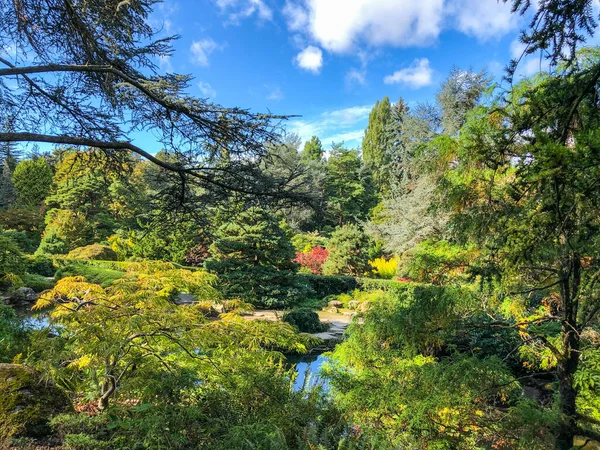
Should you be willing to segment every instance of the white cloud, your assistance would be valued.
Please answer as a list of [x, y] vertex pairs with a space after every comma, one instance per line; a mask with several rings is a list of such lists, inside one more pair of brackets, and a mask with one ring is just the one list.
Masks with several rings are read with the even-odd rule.
[[416, 89], [432, 84], [433, 71], [430, 66], [428, 58], [422, 58], [420, 59], [415, 59], [410, 67], [396, 71], [391, 75], [386, 76], [384, 79], [384, 84], [394, 84], [398, 83], [403, 84], [411, 88]]
[[510, 47], [511, 56], [513, 59], [520, 60], [515, 73], [515, 79], [532, 76], [540, 72], [547, 71], [549, 68], [549, 62], [544, 58], [540, 59], [539, 53], [536, 54], [524, 55], [526, 45], [522, 43], [517, 39], [511, 42]]
[[209, 83], [205, 82], [198, 82], [198, 87], [204, 97], [214, 99], [217, 95], [216, 91]]
[[465, 34], [476, 37], [481, 40], [486, 40], [500, 37], [506, 34], [516, 27], [518, 18], [516, 15], [511, 13], [511, 2], [505, 2], [494, 0], [454, 0], [448, 4], [449, 13], [455, 17], [455, 25], [457, 29]]
[[370, 113], [372, 106], [364, 105], [324, 112], [316, 116], [309, 119], [299, 119], [291, 120], [288, 124], [288, 131], [298, 134], [303, 141], [307, 141], [313, 136], [318, 136], [325, 145], [335, 142], [345, 141], [349, 145], [359, 145]]
[[199, 41], [194, 41], [192, 44], [190, 49], [191, 53], [191, 58], [192, 62], [198, 65], [203, 66], [208, 66], [209, 64], [208, 57], [213, 51], [219, 47], [217, 43], [211, 38], [206, 38]]
[[307, 10], [301, 6], [297, 4], [293, 3], [288, 0], [285, 5], [282, 12], [286, 18], [286, 21], [289, 29], [293, 31], [303, 31], [308, 24], [309, 19]]
[[256, 14], [260, 20], [271, 21], [273, 17], [272, 9], [267, 6], [263, 0], [214, 0], [222, 13], [227, 14], [228, 18], [228, 23], [239, 24], [241, 20], [246, 19]]
[[349, 52], [359, 40], [364, 40], [368, 44], [374, 46], [390, 45], [399, 46], [423, 45], [432, 42], [439, 34], [441, 25], [443, 0], [369, 0], [309, 0], [310, 20], [310, 33], [323, 47], [332, 52]]
[[319, 73], [322, 66], [323, 62], [322, 52], [320, 48], [312, 46], [308, 46], [296, 56], [295, 60], [299, 67], [314, 73]]
[[510, 12], [510, 5], [497, 0], [307, 0], [292, 2], [288, 0], [283, 10], [289, 29], [294, 32], [301, 32], [312, 41], [328, 51], [338, 53], [347, 53], [358, 48], [371, 48], [385, 46], [403, 47], [428, 45], [435, 42], [444, 29], [455, 29], [482, 40], [499, 37], [514, 29], [517, 19]]
[[348, 85], [358, 84], [363, 86], [366, 82], [366, 71], [353, 68], [346, 75], [346, 81]]
[[271, 90], [267, 98], [269, 100], [277, 100], [275, 101], [281, 100], [285, 97], [279, 86], [268, 86], [268, 85], [264, 87], [266, 87]]

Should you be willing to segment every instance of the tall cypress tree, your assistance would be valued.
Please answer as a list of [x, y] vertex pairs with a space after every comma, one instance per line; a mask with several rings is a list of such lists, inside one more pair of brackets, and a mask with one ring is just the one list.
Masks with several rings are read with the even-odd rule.
[[366, 129], [362, 145], [362, 154], [364, 162], [370, 167], [373, 172], [373, 176], [375, 183], [380, 190], [385, 189], [388, 179], [386, 169], [390, 161], [390, 148], [388, 137], [386, 130], [391, 120], [391, 104], [387, 95], [381, 102], [377, 101], [369, 116], [369, 122]]

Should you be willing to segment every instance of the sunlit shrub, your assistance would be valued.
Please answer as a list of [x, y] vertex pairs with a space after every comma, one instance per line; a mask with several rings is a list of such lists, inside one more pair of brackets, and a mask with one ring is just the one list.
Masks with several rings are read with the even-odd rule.
[[111, 249], [113, 248], [103, 245], [95, 244], [85, 246], [76, 248], [70, 251], [67, 256], [68, 258], [77, 259], [109, 260], [112, 261], [117, 260], [117, 254]]
[[374, 260], [368, 262], [373, 269], [373, 273], [379, 278], [388, 279], [392, 279], [396, 274], [398, 263], [398, 258], [394, 257], [389, 259], [383, 258], [385, 257], [381, 257]]

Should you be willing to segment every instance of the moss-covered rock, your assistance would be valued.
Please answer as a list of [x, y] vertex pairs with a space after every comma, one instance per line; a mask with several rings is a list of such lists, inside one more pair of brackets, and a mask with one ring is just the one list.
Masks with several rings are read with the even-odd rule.
[[51, 431], [47, 421], [54, 415], [72, 410], [72, 405], [67, 395], [52, 383], [43, 381], [39, 372], [25, 366], [17, 364], [0, 364], [0, 442], [4, 442], [17, 437], [37, 437], [45, 435]]

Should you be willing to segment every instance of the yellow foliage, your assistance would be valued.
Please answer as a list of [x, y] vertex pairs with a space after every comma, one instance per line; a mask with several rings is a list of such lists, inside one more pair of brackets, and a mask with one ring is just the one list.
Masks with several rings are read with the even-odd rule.
[[396, 274], [397, 269], [399, 261], [399, 258], [395, 257], [388, 259], [381, 257], [371, 261], [369, 261], [369, 265], [373, 268], [373, 272], [377, 277], [387, 279], [392, 279]]

